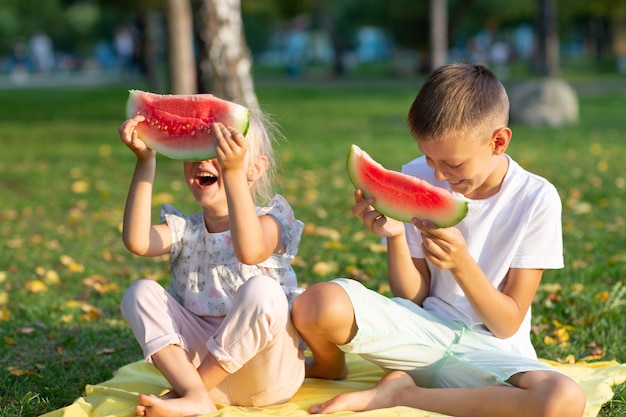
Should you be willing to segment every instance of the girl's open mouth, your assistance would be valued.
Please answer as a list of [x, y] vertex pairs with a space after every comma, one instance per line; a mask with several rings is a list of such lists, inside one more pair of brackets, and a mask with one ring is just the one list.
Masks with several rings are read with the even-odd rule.
[[204, 187], [209, 186], [217, 182], [218, 178], [218, 177], [206, 172], [201, 172], [203, 173], [199, 173], [196, 177], [196, 181], [199, 186]]

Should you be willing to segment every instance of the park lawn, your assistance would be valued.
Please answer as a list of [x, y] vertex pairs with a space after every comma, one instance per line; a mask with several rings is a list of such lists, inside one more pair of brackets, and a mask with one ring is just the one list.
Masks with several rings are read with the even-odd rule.
[[[166, 284], [168, 277], [167, 259], [143, 259], [131, 255], [124, 249], [120, 235], [123, 207], [135, 157], [120, 143], [116, 129], [123, 120], [127, 88], [143, 88], [133, 85], [66, 90], [56, 89], [0, 91], [0, 196], [0, 394], [0, 408], [5, 416], [33, 416], [65, 406], [83, 393], [84, 385], [106, 381], [118, 367], [141, 358], [141, 352], [119, 313], [118, 304], [125, 288], [139, 278], [150, 277]], [[567, 362], [578, 360], [616, 360], [626, 363], [626, 235], [625, 231], [626, 188], [623, 93], [586, 91], [580, 95], [581, 120], [578, 125], [560, 129], [531, 129], [513, 125], [514, 136], [509, 153], [525, 167], [553, 181], [562, 196], [566, 268], [547, 272], [534, 304], [533, 339], [540, 357]], [[306, 224], [299, 255], [293, 264], [303, 285], [347, 275], [387, 295], [384, 247], [350, 215], [353, 191], [345, 171], [345, 160], [350, 144], [356, 143], [388, 168], [396, 169], [420, 153], [406, 130], [405, 116], [420, 84], [419, 79], [391, 81], [259, 82], [256, 89], [262, 107], [280, 126], [285, 136], [277, 145], [279, 191], [291, 202], [298, 217]], [[153, 215], [156, 220], [161, 203], [174, 203], [188, 213], [197, 209], [182, 179], [182, 163], [159, 157]], [[626, 414], [624, 384], [600, 415], [614, 417]]]

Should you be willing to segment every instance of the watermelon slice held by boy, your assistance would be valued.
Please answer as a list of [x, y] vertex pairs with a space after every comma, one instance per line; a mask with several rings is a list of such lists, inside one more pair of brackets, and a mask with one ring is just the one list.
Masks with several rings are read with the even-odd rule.
[[131, 118], [138, 114], [144, 116], [145, 120], [137, 125], [136, 130], [140, 139], [157, 152], [174, 159], [191, 160], [205, 160], [215, 157], [215, 149], [212, 136], [212, 123], [217, 122], [233, 127], [245, 135], [249, 126], [250, 110], [236, 103], [221, 99], [210, 94], [174, 95], [164, 95], [136, 90], [130, 90], [126, 106], [126, 118]]
[[432, 221], [437, 227], [450, 227], [461, 221], [466, 215], [468, 211], [468, 204], [466, 200], [440, 187], [435, 186], [421, 179], [399, 172], [387, 169], [373, 159], [364, 151], [356, 145], [352, 145], [347, 158], [347, 170], [352, 184], [363, 192], [364, 196], [374, 198], [374, 208], [384, 215], [405, 222], [410, 222], [412, 218]]

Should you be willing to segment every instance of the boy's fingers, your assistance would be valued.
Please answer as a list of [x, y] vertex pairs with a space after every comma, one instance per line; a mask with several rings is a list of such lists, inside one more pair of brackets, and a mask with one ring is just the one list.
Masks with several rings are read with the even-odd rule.
[[371, 205], [369, 200], [365, 200], [361, 199], [361, 200], [357, 201], [353, 207], [353, 213], [356, 217], [361, 218], [362, 218], [365, 213]]
[[427, 220], [417, 219], [419, 218], [416, 218], [412, 219], [412, 224], [419, 230], [423, 233], [430, 235], [435, 231], [439, 229], [435, 224]]

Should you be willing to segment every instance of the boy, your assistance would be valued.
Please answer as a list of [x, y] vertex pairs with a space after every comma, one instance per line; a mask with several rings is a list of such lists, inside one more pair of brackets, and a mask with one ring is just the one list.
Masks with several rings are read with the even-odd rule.
[[429, 76], [409, 110], [408, 123], [423, 155], [404, 166], [402, 171], [463, 195], [469, 202], [469, 215], [455, 227], [442, 229], [416, 218], [408, 225], [381, 215], [357, 189], [353, 214], [378, 236], [386, 239], [388, 250], [388, 279], [394, 298], [387, 298], [351, 280], [341, 279], [313, 285], [295, 300], [292, 312], [294, 323], [314, 355], [307, 359], [307, 376], [340, 380], [348, 374], [343, 352], [354, 352], [389, 372], [373, 389], [336, 396], [325, 403], [311, 407], [311, 413], [329, 413], [346, 410], [359, 411], [402, 405], [457, 416], [582, 416], [586, 404], [583, 392], [573, 380], [538, 361], [530, 339], [530, 307], [545, 268], [562, 268], [561, 205], [557, 190], [546, 180], [524, 170], [505, 153], [512, 135], [508, 122], [509, 101], [504, 87], [488, 69], [478, 65], [454, 64], [441, 67]]

